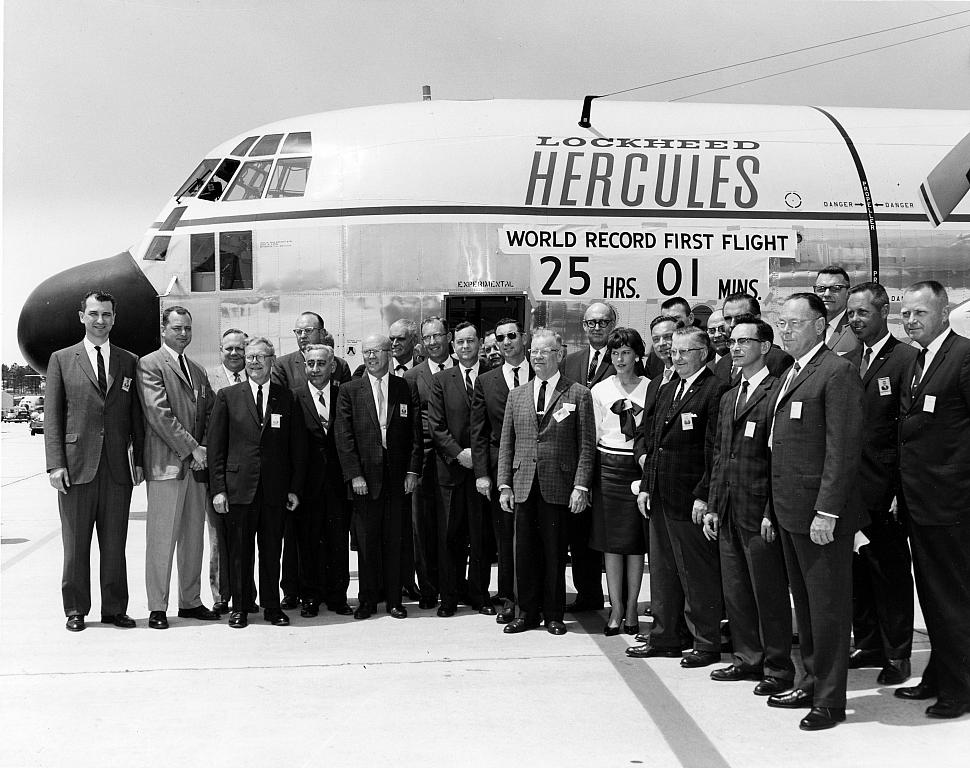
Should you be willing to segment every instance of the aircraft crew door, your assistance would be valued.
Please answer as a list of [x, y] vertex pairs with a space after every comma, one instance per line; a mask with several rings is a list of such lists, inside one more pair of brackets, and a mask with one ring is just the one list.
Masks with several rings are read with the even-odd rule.
[[509, 317], [517, 319], [523, 328], [529, 328], [525, 323], [526, 311], [526, 298], [525, 294], [511, 295], [448, 295], [444, 296], [445, 306], [445, 319], [450, 332], [459, 322], [468, 321], [474, 324], [482, 336], [494, 329], [497, 321], [503, 318]]

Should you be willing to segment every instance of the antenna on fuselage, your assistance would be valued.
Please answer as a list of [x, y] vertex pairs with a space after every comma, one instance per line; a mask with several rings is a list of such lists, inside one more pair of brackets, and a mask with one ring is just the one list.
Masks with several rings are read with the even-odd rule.
[[431, 86], [426, 84], [422, 86], [422, 101], [429, 101], [432, 99], [431, 94]]
[[591, 123], [590, 117], [592, 100], [598, 98], [602, 97], [598, 95], [588, 95], [584, 97], [582, 113], [578, 125], [583, 128], [591, 128]]

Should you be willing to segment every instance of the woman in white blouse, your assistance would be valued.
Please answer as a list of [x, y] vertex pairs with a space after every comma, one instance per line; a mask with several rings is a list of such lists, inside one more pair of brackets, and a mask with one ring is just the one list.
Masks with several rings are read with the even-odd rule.
[[[608, 589], [612, 610], [603, 632], [608, 636], [619, 634], [622, 622], [625, 634], [637, 634], [639, 630], [637, 604], [643, 573], [643, 558], [647, 548], [643, 518], [638, 509], [630, 484], [640, 479], [641, 471], [634, 461], [634, 434], [641, 421], [649, 378], [636, 374], [637, 363], [645, 354], [645, 345], [639, 333], [633, 328], [618, 327], [608, 336], [607, 345], [616, 374], [592, 387], [597, 437], [597, 471], [594, 477], [592, 526], [590, 547], [604, 553]], [[624, 580], [626, 585], [624, 602]]]

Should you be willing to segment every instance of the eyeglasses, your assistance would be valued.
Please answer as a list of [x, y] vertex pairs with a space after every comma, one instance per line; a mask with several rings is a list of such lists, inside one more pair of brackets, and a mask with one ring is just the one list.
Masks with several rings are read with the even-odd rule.
[[294, 335], [298, 336], [309, 335], [321, 330], [320, 328], [294, 328], [293, 331]]
[[809, 323], [815, 321], [805, 320], [792, 320], [788, 321], [784, 320], [778, 320], [776, 324], [779, 330], [783, 332], [788, 329], [795, 331]]
[[814, 292], [819, 295], [827, 293], [838, 293], [848, 288], [849, 286], [845, 284], [836, 284], [828, 286], [814, 285]]
[[263, 362], [268, 359], [275, 356], [272, 354], [246, 354], [245, 357], [246, 362]]
[[444, 338], [448, 335], [444, 332], [440, 332], [422, 336], [422, 340], [426, 343], [431, 343], [438, 339]]
[[544, 358], [553, 355], [558, 355], [562, 349], [558, 347], [557, 348], [545, 349], [530, 349], [530, 357], [535, 358]]
[[685, 356], [689, 352], [707, 351], [707, 348], [687, 348], [682, 350], [678, 349], [672, 349], [670, 353], [672, 357], [677, 356]]
[[376, 357], [383, 353], [388, 353], [390, 349], [379, 348], [381, 349], [366, 349], [362, 350], [362, 356], [366, 358], [367, 357]]
[[496, 334], [495, 337], [496, 341], [500, 343], [505, 341], [507, 339], [513, 341], [517, 339], [520, 333], [517, 332], [510, 332], [506, 334]]
[[748, 337], [740, 337], [738, 338], [732, 338], [727, 341], [727, 345], [731, 348], [740, 345], [748, 345], [757, 343], [761, 343], [759, 339]]
[[613, 323], [613, 320], [601, 319], [594, 319], [590, 320], [584, 320], [583, 323], [586, 328], [595, 329], [600, 329], [608, 327]]

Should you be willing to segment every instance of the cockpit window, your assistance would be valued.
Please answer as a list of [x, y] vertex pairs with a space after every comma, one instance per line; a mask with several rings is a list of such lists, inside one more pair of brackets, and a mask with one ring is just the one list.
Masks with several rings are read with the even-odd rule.
[[223, 199], [227, 201], [233, 201], [257, 199], [261, 197], [263, 190], [266, 185], [272, 163], [271, 159], [246, 162]]
[[307, 157], [299, 158], [282, 158], [278, 161], [273, 173], [271, 182], [266, 193], [266, 198], [302, 197], [305, 191], [311, 158]]
[[295, 132], [289, 134], [283, 143], [281, 154], [300, 154], [312, 152], [311, 141], [311, 136], [310, 132]]
[[176, 199], [187, 196], [194, 197], [202, 188], [204, 183], [218, 163], [218, 159], [204, 159], [175, 194]]
[[253, 259], [252, 232], [247, 230], [216, 233], [199, 233], [190, 235], [190, 264], [191, 276], [190, 283], [192, 292], [213, 292], [217, 290], [253, 290]]
[[247, 151], [258, 138], [258, 136], [251, 136], [241, 141], [230, 153], [231, 155], [244, 156]]
[[214, 201], [219, 199], [241, 162], [232, 158], [226, 158], [220, 165], [209, 181], [198, 195], [199, 199]]
[[171, 237], [169, 236], [155, 236], [152, 240], [142, 260], [155, 261], [165, 261], [167, 255], [167, 251]]
[[283, 134], [269, 134], [261, 138], [256, 144], [250, 152], [250, 156], [256, 156], [271, 155], [275, 154], [282, 138]]

